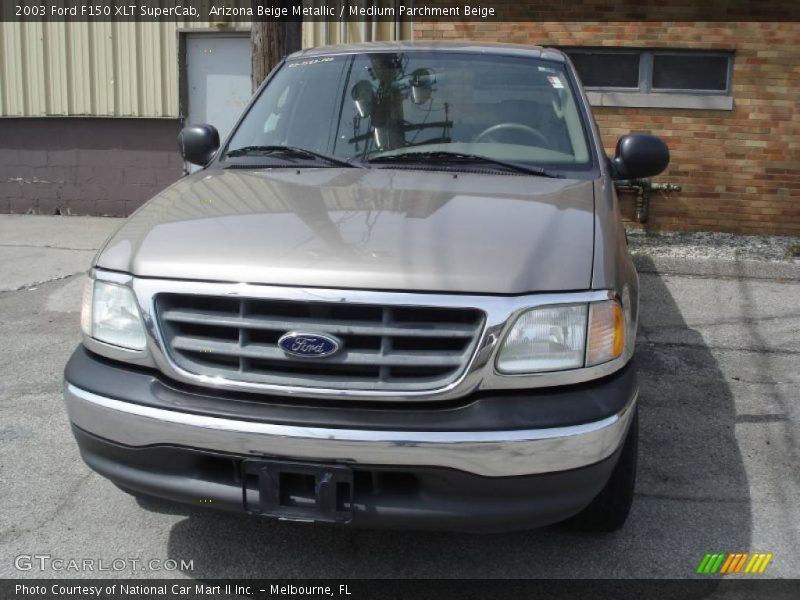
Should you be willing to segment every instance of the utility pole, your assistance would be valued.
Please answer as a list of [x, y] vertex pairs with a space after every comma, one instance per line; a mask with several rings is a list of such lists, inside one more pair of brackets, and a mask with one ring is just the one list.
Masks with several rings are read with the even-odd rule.
[[302, 19], [291, 16], [291, 10], [292, 2], [282, 1], [280, 5], [288, 8], [290, 17], [251, 22], [251, 33], [252, 67], [251, 69], [252, 85], [254, 92], [271, 71], [280, 61], [285, 56], [300, 49], [302, 36]]

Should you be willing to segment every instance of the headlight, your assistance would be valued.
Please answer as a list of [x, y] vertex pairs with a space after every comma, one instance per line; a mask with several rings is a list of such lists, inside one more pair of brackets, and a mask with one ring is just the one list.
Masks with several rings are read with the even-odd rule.
[[510, 374], [545, 372], [583, 367], [587, 324], [587, 304], [576, 304], [535, 308], [523, 313], [517, 320], [505, 340], [497, 361], [497, 367], [500, 372]]
[[145, 332], [136, 301], [132, 291], [128, 288], [120, 285], [99, 281], [89, 280], [84, 290], [81, 314], [81, 324], [83, 332], [88, 336], [109, 344], [135, 350], [143, 350], [146, 344]]
[[505, 374], [523, 374], [565, 370], [593, 366], [615, 359], [622, 354], [624, 346], [624, 321], [621, 305], [615, 300], [598, 302], [540, 307], [528, 311], [519, 316], [505, 340], [498, 355], [497, 364], [498, 371]]

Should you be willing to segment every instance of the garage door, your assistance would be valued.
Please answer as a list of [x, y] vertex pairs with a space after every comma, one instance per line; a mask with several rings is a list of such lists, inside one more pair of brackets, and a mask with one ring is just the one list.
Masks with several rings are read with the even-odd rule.
[[222, 141], [226, 138], [251, 96], [251, 59], [250, 40], [247, 34], [238, 35], [224, 34], [187, 34], [186, 41], [187, 113], [186, 124], [208, 123], [218, 128]]

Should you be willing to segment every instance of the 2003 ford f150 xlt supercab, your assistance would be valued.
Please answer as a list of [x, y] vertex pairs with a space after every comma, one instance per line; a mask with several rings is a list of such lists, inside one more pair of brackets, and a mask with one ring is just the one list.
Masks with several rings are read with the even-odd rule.
[[268, 77], [225, 142], [211, 125], [188, 125], [178, 139], [185, 160], [203, 167], [168, 187], [125, 221], [98, 252], [90, 271], [82, 306], [83, 341], [65, 368], [65, 403], [83, 459], [90, 467], [130, 493], [284, 519], [378, 527], [486, 531], [526, 528], [566, 520], [587, 530], [613, 530], [623, 525], [632, 501], [637, 453], [637, 392], [633, 359], [638, 305], [638, 278], [627, 249], [613, 180], [653, 176], [668, 166], [669, 152], [661, 139], [642, 133], [621, 137], [614, 157], [607, 159], [585, 95], [567, 57], [557, 50], [509, 45], [385, 43], [309, 49], [289, 56]]

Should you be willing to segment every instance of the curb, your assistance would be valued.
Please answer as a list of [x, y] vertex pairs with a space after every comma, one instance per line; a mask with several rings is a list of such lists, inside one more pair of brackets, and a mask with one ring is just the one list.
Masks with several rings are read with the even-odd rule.
[[731, 260], [704, 258], [661, 257], [644, 255], [633, 255], [633, 261], [639, 273], [653, 273], [728, 278], [781, 280], [800, 281], [800, 264], [791, 263], [749, 260]]

